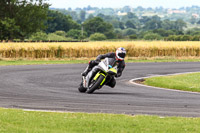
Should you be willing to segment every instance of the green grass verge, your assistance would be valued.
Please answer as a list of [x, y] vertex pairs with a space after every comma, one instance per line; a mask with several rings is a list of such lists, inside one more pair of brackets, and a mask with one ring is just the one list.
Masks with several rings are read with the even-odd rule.
[[200, 131], [200, 118], [194, 118], [172, 117], [146, 116], [141, 115], [133, 116], [118, 114], [98, 114], [76, 113], [65, 113], [45, 112], [41, 112], [27, 111], [12, 109], [4, 109], [0, 108], [0, 133], [31, 133], [35, 132], [40, 133], [83, 133], [196, 133]]
[[191, 74], [184, 74], [169, 76], [154, 77], [145, 79], [144, 84], [147, 85], [158, 87], [173, 89], [181, 90], [185, 91], [200, 92], [200, 73], [191, 73], [193, 74], [189, 73]]
[[131, 62], [129, 63], [134, 62], [200, 62], [200, 59], [183, 59], [169, 58], [156, 58], [150, 59], [146, 58], [148, 59], [134, 59], [126, 60], [126, 62]]
[[8, 61], [4, 60], [1, 60], [0, 63], [0, 65], [4, 66], [7, 65], [32, 65], [47, 64], [71, 64], [84, 63], [88, 63], [88, 61], [86, 60], [6, 60]]
[[[19, 59], [14, 60], [10, 59], [8, 60], [0, 59], [0, 63], [1, 67], [3, 65], [30, 65], [47, 64], [74, 64], [83, 63], [87, 63], [91, 60], [89, 59], [65, 59], [67, 60], [63, 59], [59, 60], [58, 59], [52, 60], [35, 60]], [[200, 62], [200, 59], [176, 59], [172, 58], [168, 59], [164, 58], [158, 58], [156, 59], [132, 59], [124, 60], [128, 63], [139, 62]]]

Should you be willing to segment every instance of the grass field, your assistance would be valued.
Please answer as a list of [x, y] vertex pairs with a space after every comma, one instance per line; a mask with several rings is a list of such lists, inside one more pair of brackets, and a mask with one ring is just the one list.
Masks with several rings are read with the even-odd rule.
[[83, 60], [76, 59], [72, 60], [1, 60], [0, 62], [0, 66], [13, 65], [36, 65], [51, 64], [77, 64], [84, 63], [82, 64], [87, 63], [88, 63], [89, 60]]
[[4, 109], [0, 108], [0, 133], [31, 133], [35, 132], [40, 133], [96, 133], [198, 133], [200, 130], [200, 118], [194, 118], [172, 117], [146, 116], [139, 115], [133, 116], [118, 114], [98, 114], [76, 113], [65, 113], [45, 112], [41, 112], [27, 111], [12, 109]]
[[189, 73], [191, 74], [185, 74], [169, 76], [154, 77], [145, 79], [145, 80], [144, 84], [157, 87], [167, 88], [181, 90], [185, 91], [200, 92], [200, 73], [191, 73], [193, 74]]
[[165, 56], [172, 57], [199, 57], [200, 55], [200, 43], [198, 42], [182, 42], [150, 41], [121, 41], [116, 42], [85, 42], [51, 43], [0, 43], [0, 58], [30, 58], [34, 59], [43, 58], [80, 58], [84, 57], [88, 58], [95, 57], [100, 54], [103, 54], [109, 52], [114, 52], [118, 47], [122, 47], [126, 48], [127, 52], [127, 57], [167, 57]]

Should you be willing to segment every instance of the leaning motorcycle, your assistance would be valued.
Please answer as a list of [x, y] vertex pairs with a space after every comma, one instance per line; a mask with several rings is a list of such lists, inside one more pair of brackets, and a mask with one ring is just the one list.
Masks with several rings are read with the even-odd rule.
[[85, 92], [91, 94], [89, 93], [93, 93], [96, 90], [101, 88], [105, 85], [110, 82], [110, 81], [117, 73], [117, 64], [115, 59], [111, 58], [106, 58], [103, 60], [88, 73], [86, 77], [84, 76], [82, 77], [82, 81], [79, 88], [78, 89], [80, 92], [85, 93]]

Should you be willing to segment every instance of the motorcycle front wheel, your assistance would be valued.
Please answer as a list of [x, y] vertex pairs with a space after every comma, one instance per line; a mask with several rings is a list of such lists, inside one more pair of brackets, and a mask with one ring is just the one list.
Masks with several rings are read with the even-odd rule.
[[88, 89], [83, 87], [83, 83], [81, 83], [78, 89], [80, 91], [78, 92], [85, 93], [87, 91], [87, 90]]
[[102, 75], [100, 75], [96, 81], [95, 81], [91, 87], [90, 86], [86, 93], [90, 94], [94, 92], [94, 91], [100, 87], [100, 85], [104, 79], [105, 77]]

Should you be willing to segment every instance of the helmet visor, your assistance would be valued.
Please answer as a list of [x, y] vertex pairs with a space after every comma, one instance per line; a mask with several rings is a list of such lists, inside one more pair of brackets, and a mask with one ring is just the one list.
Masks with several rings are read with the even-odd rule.
[[121, 58], [125, 58], [125, 55], [127, 54], [123, 53], [118, 53], [118, 56]]

